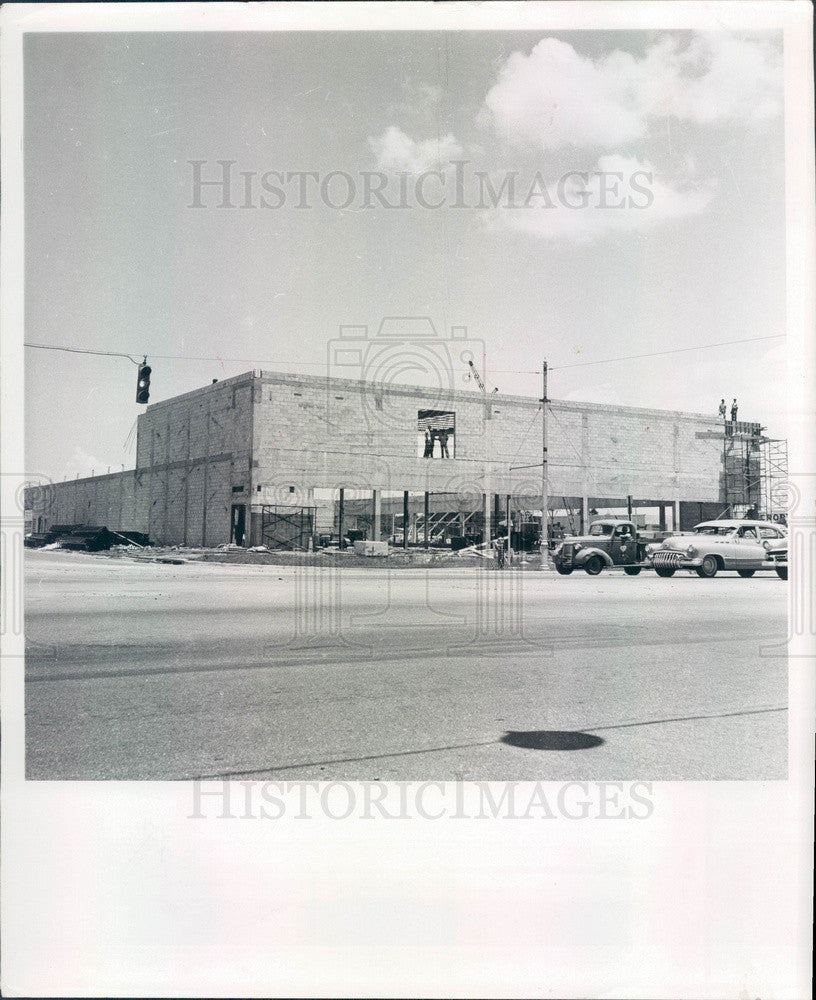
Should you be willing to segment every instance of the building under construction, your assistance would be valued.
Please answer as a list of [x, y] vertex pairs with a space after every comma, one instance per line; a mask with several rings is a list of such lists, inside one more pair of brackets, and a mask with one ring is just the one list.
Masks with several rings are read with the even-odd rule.
[[[365, 381], [254, 371], [151, 405], [138, 418], [136, 464], [131, 471], [58, 483], [28, 494], [30, 525], [39, 532], [56, 524], [103, 525], [110, 529], [143, 532], [155, 543], [199, 547], [229, 543], [300, 549], [347, 536], [389, 540], [404, 545], [457, 545], [486, 540], [510, 530], [519, 548], [539, 544], [542, 507], [543, 406], [538, 398], [466, 390], [421, 388]], [[724, 423], [712, 415], [552, 400], [546, 404], [548, 461], [547, 514], [551, 527], [579, 532], [597, 511], [644, 512], [655, 526], [676, 530], [725, 513], [777, 516], [774, 487], [786, 476], [785, 442], [766, 438], [758, 423]]]

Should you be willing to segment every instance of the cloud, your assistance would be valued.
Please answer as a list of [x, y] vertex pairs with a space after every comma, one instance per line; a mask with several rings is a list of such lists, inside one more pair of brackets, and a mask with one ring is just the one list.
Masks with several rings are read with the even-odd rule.
[[110, 465], [112, 471], [120, 471], [118, 466], [111, 466], [110, 460], [104, 460], [79, 446], [75, 446], [71, 458], [62, 470], [62, 474], [71, 479], [76, 477], [77, 473], [82, 477], [89, 477], [93, 471], [96, 475], [106, 474]]
[[515, 202], [495, 205], [485, 216], [493, 228], [524, 232], [538, 239], [564, 238], [579, 243], [589, 242], [613, 233], [650, 231], [669, 221], [699, 214], [707, 208], [716, 192], [716, 182], [697, 178], [689, 166], [680, 177], [670, 178], [659, 174], [649, 162], [614, 154], [599, 157], [595, 170], [567, 175], [539, 188], [516, 193]]
[[418, 101], [417, 102], [424, 108], [430, 107], [434, 109], [441, 105], [445, 99], [445, 91], [441, 86], [421, 83], [416, 89]]
[[669, 117], [708, 126], [734, 122], [756, 124], [781, 113], [781, 53], [767, 41], [741, 39], [725, 34], [695, 36], [687, 43], [673, 36], [662, 36], [639, 58], [618, 49], [597, 59], [582, 56], [568, 43], [552, 38], [543, 38], [528, 55], [516, 51], [506, 60], [485, 99], [486, 114], [500, 134], [508, 140], [531, 143], [546, 150], [572, 146], [614, 148], [647, 136], [651, 122]]
[[386, 110], [389, 116], [395, 119], [401, 120], [406, 119], [427, 121], [430, 115], [432, 121], [438, 121], [441, 113], [443, 113], [448, 96], [443, 87], [435, 84], [429, 84], [405, 78], [402, 81], [402, 94], [400, 100], [388, 105]]
[[396, 126], [390, 126], [380, 137], [369, 137], [369, 142], [376, 157], [377, 169], [385, 172], [419, 174], [429, 170], [444, 169], [452, 159], [460, 158], [464, 151], [453, 135], [448, 134], [437, 139], [416, 141]]

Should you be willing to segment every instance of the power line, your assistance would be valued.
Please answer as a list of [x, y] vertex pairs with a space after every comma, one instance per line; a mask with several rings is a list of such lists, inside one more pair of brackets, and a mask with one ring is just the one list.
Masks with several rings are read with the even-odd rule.
[[[611, 363], [629, 360], [643, 359], [699, 350], [704, 350], [727, 346], [786, 338], [787, 334], [780, 334], [753, 338], [743, 338], [730, 341], [679, 348], [641, 354], [624, 356], [599, 360], [548, 366], [549, 371]], [[539, 370], [499, 369], [490, 369], [494, 373], [541, 375]]]
[[562, 429], [565, 437], [573, 451], [575, 451], [577, 457], [583, 462], [584, 458], [583, 454], [577, 449], [572, 439], [572, 437], [568, 432], [565, 425], [564, 425], [551, 406], [548, 404], [548, 410], [553, 417]]
[[[785, 338], [787, 334], [780, 334], [753, 338], [745, 338], [722, 342], [692, 346], [661, 351], [596, 360], [549, 366], [549, 371], [614, 363], [623, 361], [644, 359], [695, 351]], [[215, 362], [237, 364], [249, 364], [286, 365], [292, 363], [281, 361], [260, 361], [256, 358], [231, 358], [220, 356], [203, 356], [151, 354], [152, 359], [163, 360], [181, 360], [201, 362]], [[90, 349], [84, 349], [55, 345], [24, 343], [25, 347], [37, 349], [103, 356], [123, 357], [138, 365], [140, 363], [128, 354]], [[523, 374], [528, 375], [541, 374], [536, 370], [500, 369], [491, 369], [492, 374]], [[298, 367], [310, 367], [325, 368], [325, 362], [308, 362], [298, 361]]]
[[520, 440], [519, 446], [510, 461], [511, 463], [516, 460], [525, 440], [537, 417], [539, 412], [542, 410], [542, 406], [540, 405], [533, 415], [530, 422]]
[[698, 350], [704, 350], [724, 346], [728, 346], [754, 342], [785, 338], [785, 334], [776, 335], [753, 338], [747, 338], [713, 344], [693, 346], [643, 354], [618, 357], [614, 358], [555, 366], [550, 366], [550, 370], [563, 370], [561, 369], [611, 363], [621, 361], [655, 357]]
[[[150, 357], [157, 360], [182, 360], [206, 362], [223, 362], [245, 364], [259, 364], [257, 358], [231, 358], [220, 356], [163, 355], [150, 353]], [[122, 353], [103, 351], [92, 349], [82, 349], [56, 345], [24, 343], [24, 347], [38, 349], [76, 353], [101, 356], [124, 357], [139, 365], [130, 355]], [[298, 362], [299, 366], [312, 367], [325, 367], [325, 363]], [[288, 362], [267, 361], [266, 364], [285, 364]]]
[[24, 343], [24, 347], [48, 350], [63, 351], [73, 353], [85, 354], [101, 356], [122, 357], [126, 358], [136, 365], [140, 363], [129, 355], [123, 353], [102, 351], [90, 349], [81, 349], [64, 346]]

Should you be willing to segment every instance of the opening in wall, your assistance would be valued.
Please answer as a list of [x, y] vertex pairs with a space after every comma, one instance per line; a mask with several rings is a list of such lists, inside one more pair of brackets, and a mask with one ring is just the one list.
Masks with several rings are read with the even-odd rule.
[[450, 411], [433, 410], [426, 409], [418, 411], [417, 426], [417, 456], [429, 459], [442, 459], [455, 458], [455, 413]]

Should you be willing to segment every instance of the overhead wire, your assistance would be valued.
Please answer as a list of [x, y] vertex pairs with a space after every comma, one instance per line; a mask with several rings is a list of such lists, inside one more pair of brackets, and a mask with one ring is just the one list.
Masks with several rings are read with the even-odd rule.
[[[725, 346], [731, 346], [785, 338], [786, 333], [752, 338], [745, 338], [709, 344], [697, 345], [660, 351], [628, 355], [591, 361], [584, 361], [548, 366], [551, 371], [659, 357], [700, 350], [707, 350]], [[203, 362], [213, 362], [257, 365], [261, 364], [286, 366], [292, 364], [291, 359], [287, 361], [272, 360], [260, 361], [256, 358], [240, 358], [217, 356], [205, 356], [149, 354], [155, 360], [171, 360]], [[130, 355], [123, 353], [45, 344], [25, 343], [25, 347], [36, 349], [68, 352], [73, 353], [126, 358], [136, 365], [140, 363]], [[534, 375], [540, 374], [540, 370], [512, 369], [491, 369], [493, 374], [511, 374]], [[296, 366], [324, 368], [325, 362], [310, 362], [298, 361]]]

